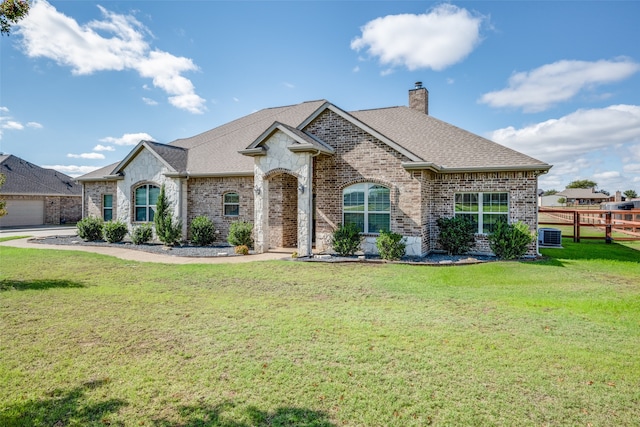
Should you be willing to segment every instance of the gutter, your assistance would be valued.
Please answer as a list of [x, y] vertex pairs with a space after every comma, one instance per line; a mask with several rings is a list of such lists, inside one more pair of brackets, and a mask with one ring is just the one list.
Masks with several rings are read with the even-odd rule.
[[406, 170], [422, 170], [426, 169], [438, 173], [489, 172], [526, 171], [541, 171], [546, 174], [552, 166], [547, 164], [536, 165], [508, 166], [490, 166], [486, 167], [482, 166], [478, 167], [446, 167], [429, 162], [403, 162], [402, 167]]

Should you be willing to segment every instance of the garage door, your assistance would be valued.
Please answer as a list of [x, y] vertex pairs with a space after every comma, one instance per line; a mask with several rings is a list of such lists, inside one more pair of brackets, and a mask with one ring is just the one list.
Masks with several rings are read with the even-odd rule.
[[5, 227], [16, 226], [39, 225], [44, 224], [44, 200], [6, 200], [7, 215], [0, 217], [0, 226]]

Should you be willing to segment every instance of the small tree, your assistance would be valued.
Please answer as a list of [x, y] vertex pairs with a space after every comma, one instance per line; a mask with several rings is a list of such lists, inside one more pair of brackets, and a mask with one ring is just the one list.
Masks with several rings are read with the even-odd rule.
[[165, 192], [165, 187], [164, 183], [161, 187], [158, 197], [154, 219], [154, 223], [156, 228], [156, 234], [159, 240], [168, 246], [172, 246], [180, 241], [182, 232], [182, 224], [180, 220], [174, 220], [174, 219], [170, 211], [170, 207]]
[[488, 238], [490, 247], [496, 256], [502, 259], [518, 259], [525, 255], [529, 246], [533, 241], [534, 235], [526, 224], [520, 221], [513, 224], [508, 224], [506, 220], [501, 220], [495, 223], [493, 232], [489, 234]]
[[360, 248], [362, 238], [356, 225], [352, 223], [349, 223], [345, 225], [339, 224], [337, 229], [333, 232], [332, 239], [332, 244], [333, 250], [341, 256], [353, 256]]
[[629, 190], [624, 191], [624, 196], [628, 199], [633, 199], [638, 197], [638, 195], [636, 191], [631, 189]]
[[4, 35], [10, 35], [11, 25], [16, 23], [27, 15], [30, 7], [29, 2], [25, 0], [3, 0], [0, 6], [0, 32]]
[[597, 187], [597, 183], [593, 181], [585, 179], [586, 180], [576, 180], [569, 183], [566, 187], [566, 188], [571, 189], [584, 189], [595, 188]]
[[475, 224], [469, 218], [461, 216], [455, 216], [451, 218], [440, 218], [436, 221], [440, 231], [438, 238], [440, 244], [449, 254], [458, 255], [468, 252], [475, 243], [475, 235], [477, 228]]

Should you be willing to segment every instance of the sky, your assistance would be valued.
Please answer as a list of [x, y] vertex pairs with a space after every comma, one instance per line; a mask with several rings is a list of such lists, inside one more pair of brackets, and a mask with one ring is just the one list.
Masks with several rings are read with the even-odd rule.
[[640, 1], [475, 1], [457, 2], [401, 1], [33, 1], [29, 15], [0, 40], [0, 151], [75, 177], [120, 160], [142, 139], [165, 143], [192, 136], [261, 109], [324, 99], [346, 111], [408, 105], [408, 92], [418, 80], [429, 90], [429, 115], [554, 165], [548, 174], [539, 177], [539, 188], [561, 190], [572, 180], [590, 179], [607, 192], [640, 190]]

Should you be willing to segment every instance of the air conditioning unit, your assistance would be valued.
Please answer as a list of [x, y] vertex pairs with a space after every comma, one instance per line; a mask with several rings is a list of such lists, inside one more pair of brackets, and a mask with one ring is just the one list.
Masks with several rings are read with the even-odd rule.
[[561, 230], [553, 228], [540, 228], [538, 231], [538, 240], [539, 246], [550, 246], [557, 247], [561, 246], [562, 241]]

